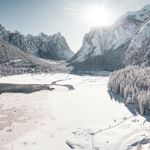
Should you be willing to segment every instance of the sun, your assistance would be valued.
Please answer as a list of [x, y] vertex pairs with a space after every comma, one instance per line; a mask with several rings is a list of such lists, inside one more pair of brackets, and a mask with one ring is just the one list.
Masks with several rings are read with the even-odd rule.
[[113, 13], [111, 9], [101, 4], [91, 3], [85, 3], [87, 4], [77, 5], [73, 5], [65, 9], [69, 12], [67, 13], [71, 14], [75, 19], [75, 17], [87, 26], [91, 28], [91, 27], [100, 26], [108, 26], [112, 24], [113, 24], [114, 18]]
[[112, 14], [110, 13], [109, 9], [105, 8], [107, 7], [99, 6], [93, 6], [95, 5], [84, 8], [81, 12], [81, 15], [83, 19], [85, 22], [86, 23], [90, 26], [109, 26], [111, 23]]

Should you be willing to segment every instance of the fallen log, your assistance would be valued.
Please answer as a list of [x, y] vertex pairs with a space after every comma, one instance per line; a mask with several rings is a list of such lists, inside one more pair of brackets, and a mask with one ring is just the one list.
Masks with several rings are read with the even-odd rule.
[[4, 83], [0, 83], [0, 94], [5, 93], [28, 93], [26, 94], [31, 93], [43, 90], [49, 90], [51, 91], [55, 89], [51, 87], [51, 84], [16, 84]]

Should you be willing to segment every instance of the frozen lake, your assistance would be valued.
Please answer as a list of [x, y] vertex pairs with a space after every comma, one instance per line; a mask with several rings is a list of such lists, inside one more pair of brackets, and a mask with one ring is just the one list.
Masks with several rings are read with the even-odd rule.
[[107, 84], [110, 76], [82, 76], [62, 74], [43, 74], [41, 75], [19, 75], [0, 78], [0, 83], [16, 83], [20, 84], [27, 83], [49, 84], [60, 79], [61, 81], [57, 82], [62, 85], [71, 85], [75, 88], [71, 90], [64, 86], [52, 86], [56, 89], [52, 91], [41, 91], [30, 94], [4, 93], [0, 95], [0, 150], [68, 150], [72, 149], [79, 150], [83, 149], [88, 150], [140, 150], [139, 148], [146, 150], [150, 149], [149, 138], [150, 132], [150, 125], [142, 116], [134, 116], [123, 104], [111, 99], [107, 90]]

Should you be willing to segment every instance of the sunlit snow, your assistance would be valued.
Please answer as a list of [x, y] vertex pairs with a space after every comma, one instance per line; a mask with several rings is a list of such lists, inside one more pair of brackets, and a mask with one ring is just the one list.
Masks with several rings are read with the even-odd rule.
[[44, 74], [40, 75], [20, 75], [0, 78], [0, 82], [7, 83], [50, 83], [54, 81], [61, 80], [58, 84], [71, 84], [74, 88], [74, 90], [69, 90], [65, 87], [58, 86], [54, 86], [55, 90], [53, 91], [42, 91], [29, 94], [17, 94], [5, 93], [0, 95], [0, 150], [67, 150], [74, 149], [79, 150], [83, 149], [88, 150], [117, 150], [115, 149], [123, 150], [131, 148], [136, 149], [138, 145], [136, 142], [144, 141], [142, 147], [146, 150], [149, 146], [146, 142], [149, 138], [149, 130], [147, 121], [141, 116], [135, 116], [121, 103], [116, 102], [115, 100], [111, 99], [107, 91], [107, 84], [109, 77], [107, 76], [82, 76], [62, 74]]

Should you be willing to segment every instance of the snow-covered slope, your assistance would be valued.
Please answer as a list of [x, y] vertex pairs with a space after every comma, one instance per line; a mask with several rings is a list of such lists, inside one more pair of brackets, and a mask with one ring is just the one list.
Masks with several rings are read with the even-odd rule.
[[1, 24], [0, 27], [0, 39], [4, 40], [13, 45], [20, 48], [21, 49], [25, 52], [44, 58], [55, 60], [63, 60], [71, 58], [73, 55], [74, 54], [69, 47], [65, 39], [60, 33], [49, 36], [43, 33], [39, 34], [38, 36], [34, 36], [30, 35], [25, 36], [18, 32], [13, 32], [7, 31]]
[[55, 34], [43, 40], [44, 42], [40, 45], [38, 53], [39, 56], [43, 58], [47, 58], [57, 60], [63, 60], [71, 58], [73, 55], [74, 54], [73, 51], [71, 51], [64, 37], [59, 33]]
[[141, 28], [137, 34], [133, 37], [129, 47], [125, 54], [126, 58], [125, 56], [125, 64], [128, 65], [135, 65], [150, 66], [150, 17], [149, 17], [146, 22]]
[[50, 61], [46, 61], [35, 56], [31, 55], [12, 45], [0, 39], [0, 76], [3, 75], [7, 75], [18, 74], [26, 73], [49, 72], [62, 72], [66, 71], [66, 69], [65, 67], [62, 62], [61, 64], [57, 62], [55, 63]]
[[[150, 5], [147, 5], [139, 11], [135, 12], [129, 12], [127, 13], [118, 20], [114, 25], [109, 27], [93, 28], [89, 33], [85, 35], [81, 49], [76, 53], [74, 57], [70, 59], [70, 62], [76, 66], [81, 64], [83, 64], [84, 61], [86, 65], [89, 60], [91, 64], [91, 59], [94, 59], [94, 57], [101, 57], [98, 59], [103, 59], [103, 62], [111, 64], [118, 58], [118, 61], [120, 61], [119, 58], [120, 56], [122, 58], [124, 55], [124, 51], [128, 48], [129, 44], [132, 39], [142, 28], [145, 23], [150, 15]], [[102, 64], [98, 62], [99, 64], [99, 68], [101, 67], [103, 68]], [[120, 67], [122, 67], [122, 62], [118, 62], [120, 63]], [[109, 53], [111, 53], [110, 57]], [[111, 55], [115, 55], [111, 57]]]
[[43, 75], [23, 75], [6, 77], [0, 78], [0, 83], [49, 83], [60, 80], [59, 84], [64, 85], [72, 85], [75, 89], [70, 91], [66, 87], [54, 86], [55, 90], [53, 91], [42, 91], [30, 94], [5, 93], [0, 96], [0, 150], [69, 150], [73, 149], [78, 150], [128, 150], [126, 149], [135, 150], [140, 149], [139, 146], [143, 150], [149, 150], [149, 137], [150, 123], [146, 121], [143, 117], [134, 115], [122, 104], [110, 98], [110, 97], [107, 91], [107, 85], [109, 77], [105, 77], [99, 76], [95, 77], [89, 76], [78, 76], [63, 74], [54, 74], [56, 75], [49, 74]]

